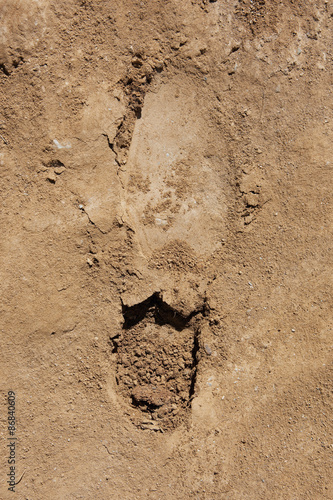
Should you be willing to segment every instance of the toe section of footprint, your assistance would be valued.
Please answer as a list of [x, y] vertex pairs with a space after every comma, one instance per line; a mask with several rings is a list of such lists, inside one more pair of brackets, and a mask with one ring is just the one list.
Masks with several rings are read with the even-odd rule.
[[152, 429], [165, 431], [174, 429], [185, 419], [190, 407], [190, 401], [194, 392], [198, 358], [200, 323], [205, 306], [204, 302], [195, 309], [190, 312], [181, 308], [177, 309], [164, 300], [171, 294], [156, 292], [143, 302], [129, 306], [123, 305], [124, 324], [121, 338], [117, 340], [116, 352], [117, 356], [117, 369], [116, 378], [119, 391], [126, 403], [134, 409], [133, 418], [134, 422], [140, 426], [148, 419], [155, 423]]

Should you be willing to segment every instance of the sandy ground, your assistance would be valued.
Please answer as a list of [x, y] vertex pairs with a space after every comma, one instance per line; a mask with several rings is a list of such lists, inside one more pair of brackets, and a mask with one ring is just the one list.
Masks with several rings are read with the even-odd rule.
[[[83, 499], [141, 500], [332, 499], [332, 194], [332, 3], [328, 1], [270, 0], [99, 1], [95, 0], [0, 0], [0, 35], [1, 343], [1, 427], [0, 498], [27, 500]], [[16, 484], [10, 492], [10, 472]]]

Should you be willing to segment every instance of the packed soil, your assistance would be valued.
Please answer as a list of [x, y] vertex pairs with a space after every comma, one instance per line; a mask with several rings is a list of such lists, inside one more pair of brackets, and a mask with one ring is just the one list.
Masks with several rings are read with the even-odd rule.
[[[332, 71], [332, 3], [326, 0], [141, 0], [0, 0], [0, 111], [1, 275], [0, 376], [1, 408], [0, 498], [27, 500], [81, 499], [144, 500], [235, 500], [242, 499], [293, 500], [333, 499], [332, 451], [332, 160], [333, 154]], [[10, 445], [15, 436], [15, 494], [10, 489]], [[8, 393], [15, 396], [15, 412], [8, 405]], [[15, 416], [15, 432], [9, 434]]]

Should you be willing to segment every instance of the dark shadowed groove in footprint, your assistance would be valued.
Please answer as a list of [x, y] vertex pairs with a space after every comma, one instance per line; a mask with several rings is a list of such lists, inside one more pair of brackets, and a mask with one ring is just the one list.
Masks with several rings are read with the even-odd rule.
[[123, 328], [127, 329], [131, 328], [144, 319], [148, 312], [153, 309], [155, 321], [158, 325], [168, 324], [177, 330], [181, 331], [190, 321], [195, 315], [204, 312], [205, 308], [204, 304], [199, 308], [193, 311], [187, 316], [183, 315], [164, 301], [159, 293], [156, 292], [144, 301], [129, 307], [130, 306], [123, 305], [123, 313], [124, 321]]

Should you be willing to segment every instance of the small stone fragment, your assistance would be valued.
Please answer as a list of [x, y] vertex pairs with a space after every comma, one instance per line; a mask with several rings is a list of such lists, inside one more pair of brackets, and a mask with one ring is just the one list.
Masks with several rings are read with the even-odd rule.
[[204, 345], [205, 352], [206, 350], [207, 355], [211, 355], [212, 354], [212, 350], [208, 344], [206, 342]]
[[157, 407], [161, 406], [167, 403], [171, 400], [172, 394], [168, 390], [154, 386], [150, 385], [144, 386], [139, 386], [135, 388], [132, 392], [132, 397], [136, 403], [143, 403]]
[[55, 171], [49, 171], [47, 175], [47, 180], [51, 183], [55, 184], [56, 180], [56, 176], [54, 172]]
[[54, 173], [58, 175], [59, 175], [65, 171], [67, 169], [63, 166], [59, 166], [54, 168]]
[[255, 193], [250, 193], [252, 192], [248, 193], [244, 196], [245, 203], [249, 206], [253, 207], [257, 207], [259, 204], [259, 195]]
[[136, 68], [138, 68], [142, 66], [143, 64], [142, 60], [141, 59], [141, 58], [137, 57], [137, 56], [132, 58], [132, 65]]
[[157, 61], [154, 61], [154, 66], [157, 71], [160, 72], [163, 70], [164, 65], [163, 61], [159, 60], [155, 60]]

